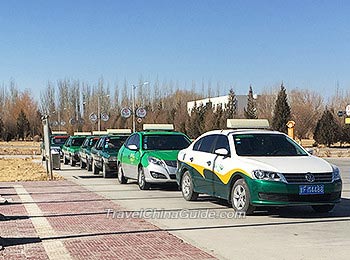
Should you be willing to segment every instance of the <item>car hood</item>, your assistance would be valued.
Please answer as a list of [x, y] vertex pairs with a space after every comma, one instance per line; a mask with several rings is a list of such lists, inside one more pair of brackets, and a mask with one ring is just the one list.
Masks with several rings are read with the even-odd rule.
[[245, 163], [249, 163], [252, 168], [272, 171], [284, 173], [305, 173], [310, 172], [314, 173], [329, 172], [333, 171], [331, 164], [320, 158], [312, 156], [298, 156], [294, 157], [247, 157], [243, 159]]
[[164, 160], [177, 160], [177, 156], [179, 152], [178, 150], [168, 150], [162, 151], [156, 150], [158, 151], [147, 151], [145, 152], [145, 156], [149, 157], [153, 157]]

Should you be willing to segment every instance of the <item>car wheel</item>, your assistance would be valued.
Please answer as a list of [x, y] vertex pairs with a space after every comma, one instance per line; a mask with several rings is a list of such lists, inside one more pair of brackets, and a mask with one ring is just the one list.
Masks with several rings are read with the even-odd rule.
[[87, 166], [86, 166], [88, 171], [92, 171], [92, 166], [87, 159]]
[[65, 155], [64, 158], [64, 164], [67, 165], [68, 165], [69, 161], [66, 157]]
[[182, 194], [185, 200], [189, 201], [193, 201], [197, 200], [198, 196], [198, 193], [194, 191], [192, 178], [189, 172], [190, 171], [186, 171], [183, 176], [181, 182], [181, 188]]
[[336, 205], [332, 204], [330, 205], [313, 205], [312, 207], [315, 212], [320, 213], [326, 213], [332, 210], [335, 206]]
[[99, 171], [94, 162], [93, 160], [92, 163], [92, 170], [93, 174], [97, 174], [95, 175], [99, 174]]
[[120, 163], [119, 162], [117, 169], [118, 182], [121, 184], [126, 184], [127, 182], [127, 178], [125, 178], [123, 170]]
[[138, 185], [141, 190], [148, 190], [150, 188], [150, 184], [146, 182], [143, 167], [139, 167], [138, 174]]
[[231, 195], [231, 202], [233, 209], [237, 212], [245, 212], [245, 214], [252, 214], [255, 208], [250, 203], [250, 192], [248, 186], [245, 181], [244, 179], [238, 179], [234, 184], [232, 188]]
[[81, 160], [80, 161], [80, 165], [81, 169], [84, 169], [86, 167], [86, 163]]
[[103, 178], [108, 178], [109, 177], [109, 173], [111, 172], [107, 171], [106, 167], [104, 163], [102, 163], [102, 172]]
[[76, 162], [73, 158], [73, 157], [72, 155], [70, 158], [70, 164], [73, 168], [76, 164]]

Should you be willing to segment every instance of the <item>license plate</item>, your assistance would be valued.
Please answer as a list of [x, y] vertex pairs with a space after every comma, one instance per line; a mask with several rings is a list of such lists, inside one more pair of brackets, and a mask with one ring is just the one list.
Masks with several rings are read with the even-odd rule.
[[299, 185], [299, 195], [303, 195], [320, 194], [324, 194], [324, 185]]

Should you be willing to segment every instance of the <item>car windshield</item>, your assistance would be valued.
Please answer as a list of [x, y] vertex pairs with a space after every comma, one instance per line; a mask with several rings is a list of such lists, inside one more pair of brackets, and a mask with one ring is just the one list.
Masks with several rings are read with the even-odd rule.
[[71, 145], [74, 146], [81, 146], [85, 139], [85, 137], [80, 137], [82, 138], [73, 138], [72, 141]]
[[95, 145], [95, 144], [98, 140], [98, 138], [93, 138], [89, 140], [88, 147], [91, 147]]
[[289, 138], [282, 134], [239, 134], [237, 135], [233, 135], [234, 142], [237, 155], [242, 156], [271, 156], [269, 157], [278, 156], [306, 156], [308, 155], [302, 148]]
[[53, 137], [52, 140], [52, 144], [54, 144], [63, 145], [68, 138], [69, 137]]
[[168, 134], [164, 135], [158, 134], [154, 134], [156, 135], [145, 135], [143, 138], [143, 149], [146, 150], [180, 150], [188, 147], [190, 143], [190, 142], [184, 135], [176, 134], [170, 135]]
[[120, 148], [128, 137], [129, 136], [122, 136], [118, 137], [110, 138], [106, 139], [105, 148], [109, 150], [116, 149], [118, 149], [119, 150]]

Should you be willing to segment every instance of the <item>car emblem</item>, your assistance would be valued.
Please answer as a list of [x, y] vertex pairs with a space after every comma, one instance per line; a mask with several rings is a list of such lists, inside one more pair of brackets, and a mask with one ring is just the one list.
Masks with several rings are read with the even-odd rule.
[[308, 172], [305, 176], [305, 179], [309, 182], [314, 182], [315, 180], [315, 176], [313, 174], [309, 173]]

